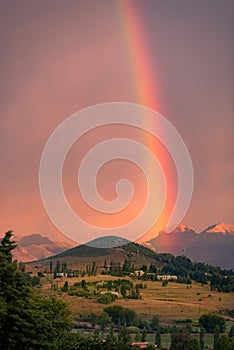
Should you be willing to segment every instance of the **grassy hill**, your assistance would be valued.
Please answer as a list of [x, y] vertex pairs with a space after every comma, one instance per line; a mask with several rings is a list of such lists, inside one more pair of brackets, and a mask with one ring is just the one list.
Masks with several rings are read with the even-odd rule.
[[60, 260], [61, 263], [66, 262], [70, 269], [82, 269], [88, 264], [92, 263], [92, 261], [95, 261], [100, 269], [102, 269], [105, 259], [109, 264], [112, 259], [117, 263], [123, 263], [126, 259], [130, 259], [132, 264], [136, 266], [140, 266], [144, 264], [148, 264], [155, 263], [155, 259], [158, 255], [150, 249], [141, 245], [134, 243], [126, 243], [128, 244], [119, 247], [105, 248], [98, 248], [87, 245], [81, 245], [67, 250], [59, 254], [51, 256], [51, 257], [44, 259], [27, 263], [27, 269], [28, 271], [32, 270], [33, 266], [40, 270], [44, 270], [49, 267], [49, 263], [52, 259], [52, 261]]

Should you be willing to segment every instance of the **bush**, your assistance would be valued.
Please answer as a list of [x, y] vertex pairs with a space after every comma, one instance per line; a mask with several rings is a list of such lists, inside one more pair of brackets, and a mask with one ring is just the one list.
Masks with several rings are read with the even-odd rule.
[[83, 289], [81, 288], [75, 288], [77, 289], [72, 289], [67, 293], [71, 296], [87, 297], [88, 297], [89, 293]]
[[69, 288], [68, 283], [66, 280], [62, 288], [61, 289], [62, 292], [67, 292]]
[[40, 278], [37, 276], [33, 276], [32, 281], [32, 285], [33, 287], [39, 285], [40, 283]]
[[140, 333], [140, 329], [138, 327], [134, 326], [130, 326], [129, 325], [128, 330], [131, 334]]
[[164, 280], [162, 283], [162, 287], [166, 287], [168, 284], [168, 280]]
[[157, 329], [159, 325], [159, 321], [158, 317], [154, 316], [153, 317], [151, 320], [151, 324], [150, 322], [151, 326], [152, 331], [153, 330], [156, 330]]
[[98, 295], [97, 301], [102, 304], [110, 304], [110, 303], [115, 301], [117, 297], [116, 295], [109, 293], [105, 293], [107, 294], [103, 294], [99, 296]]

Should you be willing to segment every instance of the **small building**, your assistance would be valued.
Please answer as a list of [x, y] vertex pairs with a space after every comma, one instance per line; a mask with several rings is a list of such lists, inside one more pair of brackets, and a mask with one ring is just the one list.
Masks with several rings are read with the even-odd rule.
[[138, 271], [134, 271], [135, 276], [137, 277], [141, 277], [146, 273], [142, 270], [136, 270]]
[[67, 273], [59, 272], [57, 273], [56, 274], [56, 278], [60, 278], [67, 277]]
[[103, 287], [104, 285], [104, 281], [100, 282], [98, 282], [96, 283], [96, 287]]
[[157, 279], [160, 280], [164, 281], [173, 280], [177, 280], [177, 276], [175, 275], [157, 275]]

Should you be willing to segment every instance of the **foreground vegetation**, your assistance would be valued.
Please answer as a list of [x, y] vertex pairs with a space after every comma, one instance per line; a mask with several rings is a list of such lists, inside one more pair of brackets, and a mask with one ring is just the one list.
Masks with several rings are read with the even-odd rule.
[[[233, 350], [234, 346], [233, 309], [233, 294], [227, 291], [223, 293], [210, 289], [210, 285], [196, 282], [184, 284], [174, 282], [164, 283], [147, 278], [152, 275], [117, 277], [108, 273], [100, 275], [89, 273], [90, 276], [51, 279], [51, 273], [45, 274], [41, 272], [31, 275], [27, 274], [23, 267], [12, 261], [12, 251], [16, 246], [12, 240], [12, 232], [7, 232], [0, 246], [0, 348], [4, 350], [55, 349], [68, 350], [87, 349], [134, 349], [133, 342], [148, 341], [148, 349], [155, 348], [155, 343], [158, 348], [174, 350], [186, 350], [210, 348], [216, 350]], [[125, 262], [125, 271], [132, 267]], [[149, 271], [150, 267], [146, 267], [145, 272]]]

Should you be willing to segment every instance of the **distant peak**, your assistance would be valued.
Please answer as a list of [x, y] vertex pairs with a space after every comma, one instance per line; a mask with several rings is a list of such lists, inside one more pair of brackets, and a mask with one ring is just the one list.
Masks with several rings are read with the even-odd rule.
[[[176, 233], [191, 232], [196, 232], [194, 228], [190, 226], [186, 225], [183, 225], [181, 224], [179, 225], [171, 232], [168, 234], [173, 233], [171, 234]], [[162, 233], [160, 232], [165, 233], [166, 233], [166, 229], [163, 230], [159, 232]]]
[[195, 232], [195, 229], [194, 228], [190, 226], [184, 225], [180, 224], [182, 225], [179, 225], [175, 228], [173, 232], [187, 232], [185, 231], [191, 232]]
[[103, 236], [105, 237], [100, 237], [89, 242], [85, 244], [84, 245], [96, 248], [110, 248], [123, 246], [129, 243], [130, 243], [130, 241], [120, 237], [116, 236]]
[[234, 234], [234, 225], [222, 223], [218, 223], [213, 225], [212, 225], [206, 228], [203, 232], [214, 233], [221, 233], [225, 235], [228, 234]]
[[41, 235], [37, 233], [35, 233], [33, 234], [21, 237], [18, 241], [21, 247], [25, 247], [34, 244], [38, 245], [43, 244], [49, 244], [53, 242], [47, 237]]

